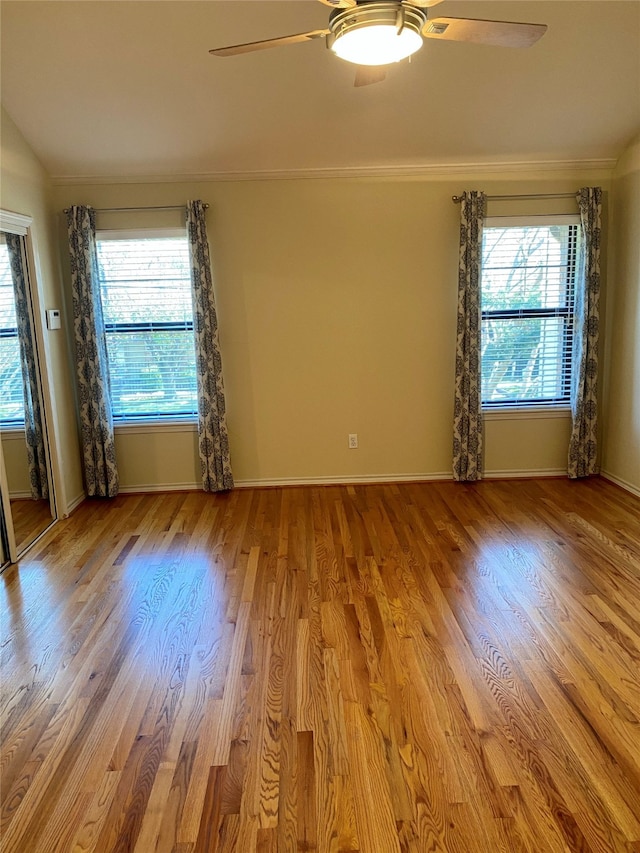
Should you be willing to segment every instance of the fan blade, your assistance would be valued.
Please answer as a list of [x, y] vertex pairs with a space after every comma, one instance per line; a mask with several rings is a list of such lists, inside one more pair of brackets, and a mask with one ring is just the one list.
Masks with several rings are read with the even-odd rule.
[[520, 23], [446, 17], [442, 17], [428, 20], [422, 31], [423, 37], [490, 45], [519, 48], [528, 47], [534, 44], [547, 31], [547, 25], [541, 24]]
[[[323, 4], [329, 6], [333, 8], [351, 8], [357, 6], [357, 0], [320, 0]], [[439, 2], [439, 0], [436, 1]]]
[[229, 46], [209, 50], [210, 54], [218, 56], [232, 56], [261, 50], [284, 45], [299, 43], [323, 37], [329, 34], [330, 30], [317, 30], [276, 38], [248, 43]]
[[354, 84], [355, 87], [360, 87], [380, 82], [386, 78], [386, 66], [358, 66], [356, 73]]

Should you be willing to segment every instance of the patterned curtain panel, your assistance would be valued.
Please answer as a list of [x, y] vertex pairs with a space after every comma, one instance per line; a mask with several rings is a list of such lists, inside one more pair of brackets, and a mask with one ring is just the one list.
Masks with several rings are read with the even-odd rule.
[[573, 373], [571, 394], [572, 426], [568, 457], [568, 474], [570, 478], [586, 477], [596, 472], [597, 442], [597, 398], [601, 229], [602, 190], [598, 187], [587, 187], [580, 190], [577, 195], [583, 233], [582, 248], [577, 286], [573, 343]]
[[85, 206], [72, 206], [67, 213], [74, 315], [74, 331], [81, 434], [86, 489], [89, 496], [110, 497], [117, 495], [119, 488], [109, 387], [108, 366], [102, 308], [100, 299], [98, 269], [95, 241], [95, 211]]
[[453, 475], [455, 481], [474, 481], [480, 479], [482, 471], [482, 435], [480, 369], [481, 342], [480, 337], [480, 273], [483, 221], [485, 215], [486, 199], [483, 193], [473, 191], [463, 193], [461, 211], [456, 348], [453, 456]]
[[218, 329], [214, 298], [209, 247], [206, 230], [205, 209], [201, 200], [187, 202], [187, 227], [190, 247], [192, 288], [198, 391], [198, 422], [199, 444], [203, 489], [210, 492], [232, 489], [234, 484], [231, 468], [227, 428], [222, 365], [218, 336]]
[[31, 494], [34, 499], [48, 499], [49, 493], [41, 404], [38, 386], [37, 369], [34, 348], [34, 341], [22, 249], [22, 236], [5, 233], [13, 283], [16, 308], [16, 317], [23, 382], [25, 437]]

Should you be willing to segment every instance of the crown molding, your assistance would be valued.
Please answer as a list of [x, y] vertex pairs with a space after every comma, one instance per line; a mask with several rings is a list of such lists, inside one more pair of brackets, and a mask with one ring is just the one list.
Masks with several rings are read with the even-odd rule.
[[169, 183], [188, 183], [324, 179], [335, 178], [419, 178], [455, 176], [468, 173], [481, 174], [495, 173], [501, 176], [506, 173], [575, 171], [613, 172], [617, 162], [615, 158], [599, 159], [487, 162], [400, 165], [396, 166], [363, 166], [305, 169], [206, 172], [165, 175], [57, 175], [51, 176], [51, 182], [54, 186]]

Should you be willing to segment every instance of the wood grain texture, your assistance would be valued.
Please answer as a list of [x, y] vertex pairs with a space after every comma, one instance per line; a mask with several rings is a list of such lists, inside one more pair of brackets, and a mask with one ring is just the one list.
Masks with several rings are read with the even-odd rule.
[[121, 496], [112, 501], [88, 501], [46, 535], [21, 563], [2, 574], [2, 727], [0, 827], [3, 853], [492, 853], [640, 853], [640, 501], [601, 479], [584, 482], [548, 480], [240, 490], [230, 493]]

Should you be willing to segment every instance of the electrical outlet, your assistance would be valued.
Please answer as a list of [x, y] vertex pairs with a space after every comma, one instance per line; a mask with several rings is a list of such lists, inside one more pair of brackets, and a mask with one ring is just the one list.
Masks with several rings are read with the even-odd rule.
[[357, 449], [358, 447], [358, 435], [356, 434], [349, 434], [348, 437], [348, 447], [351, 449]]

